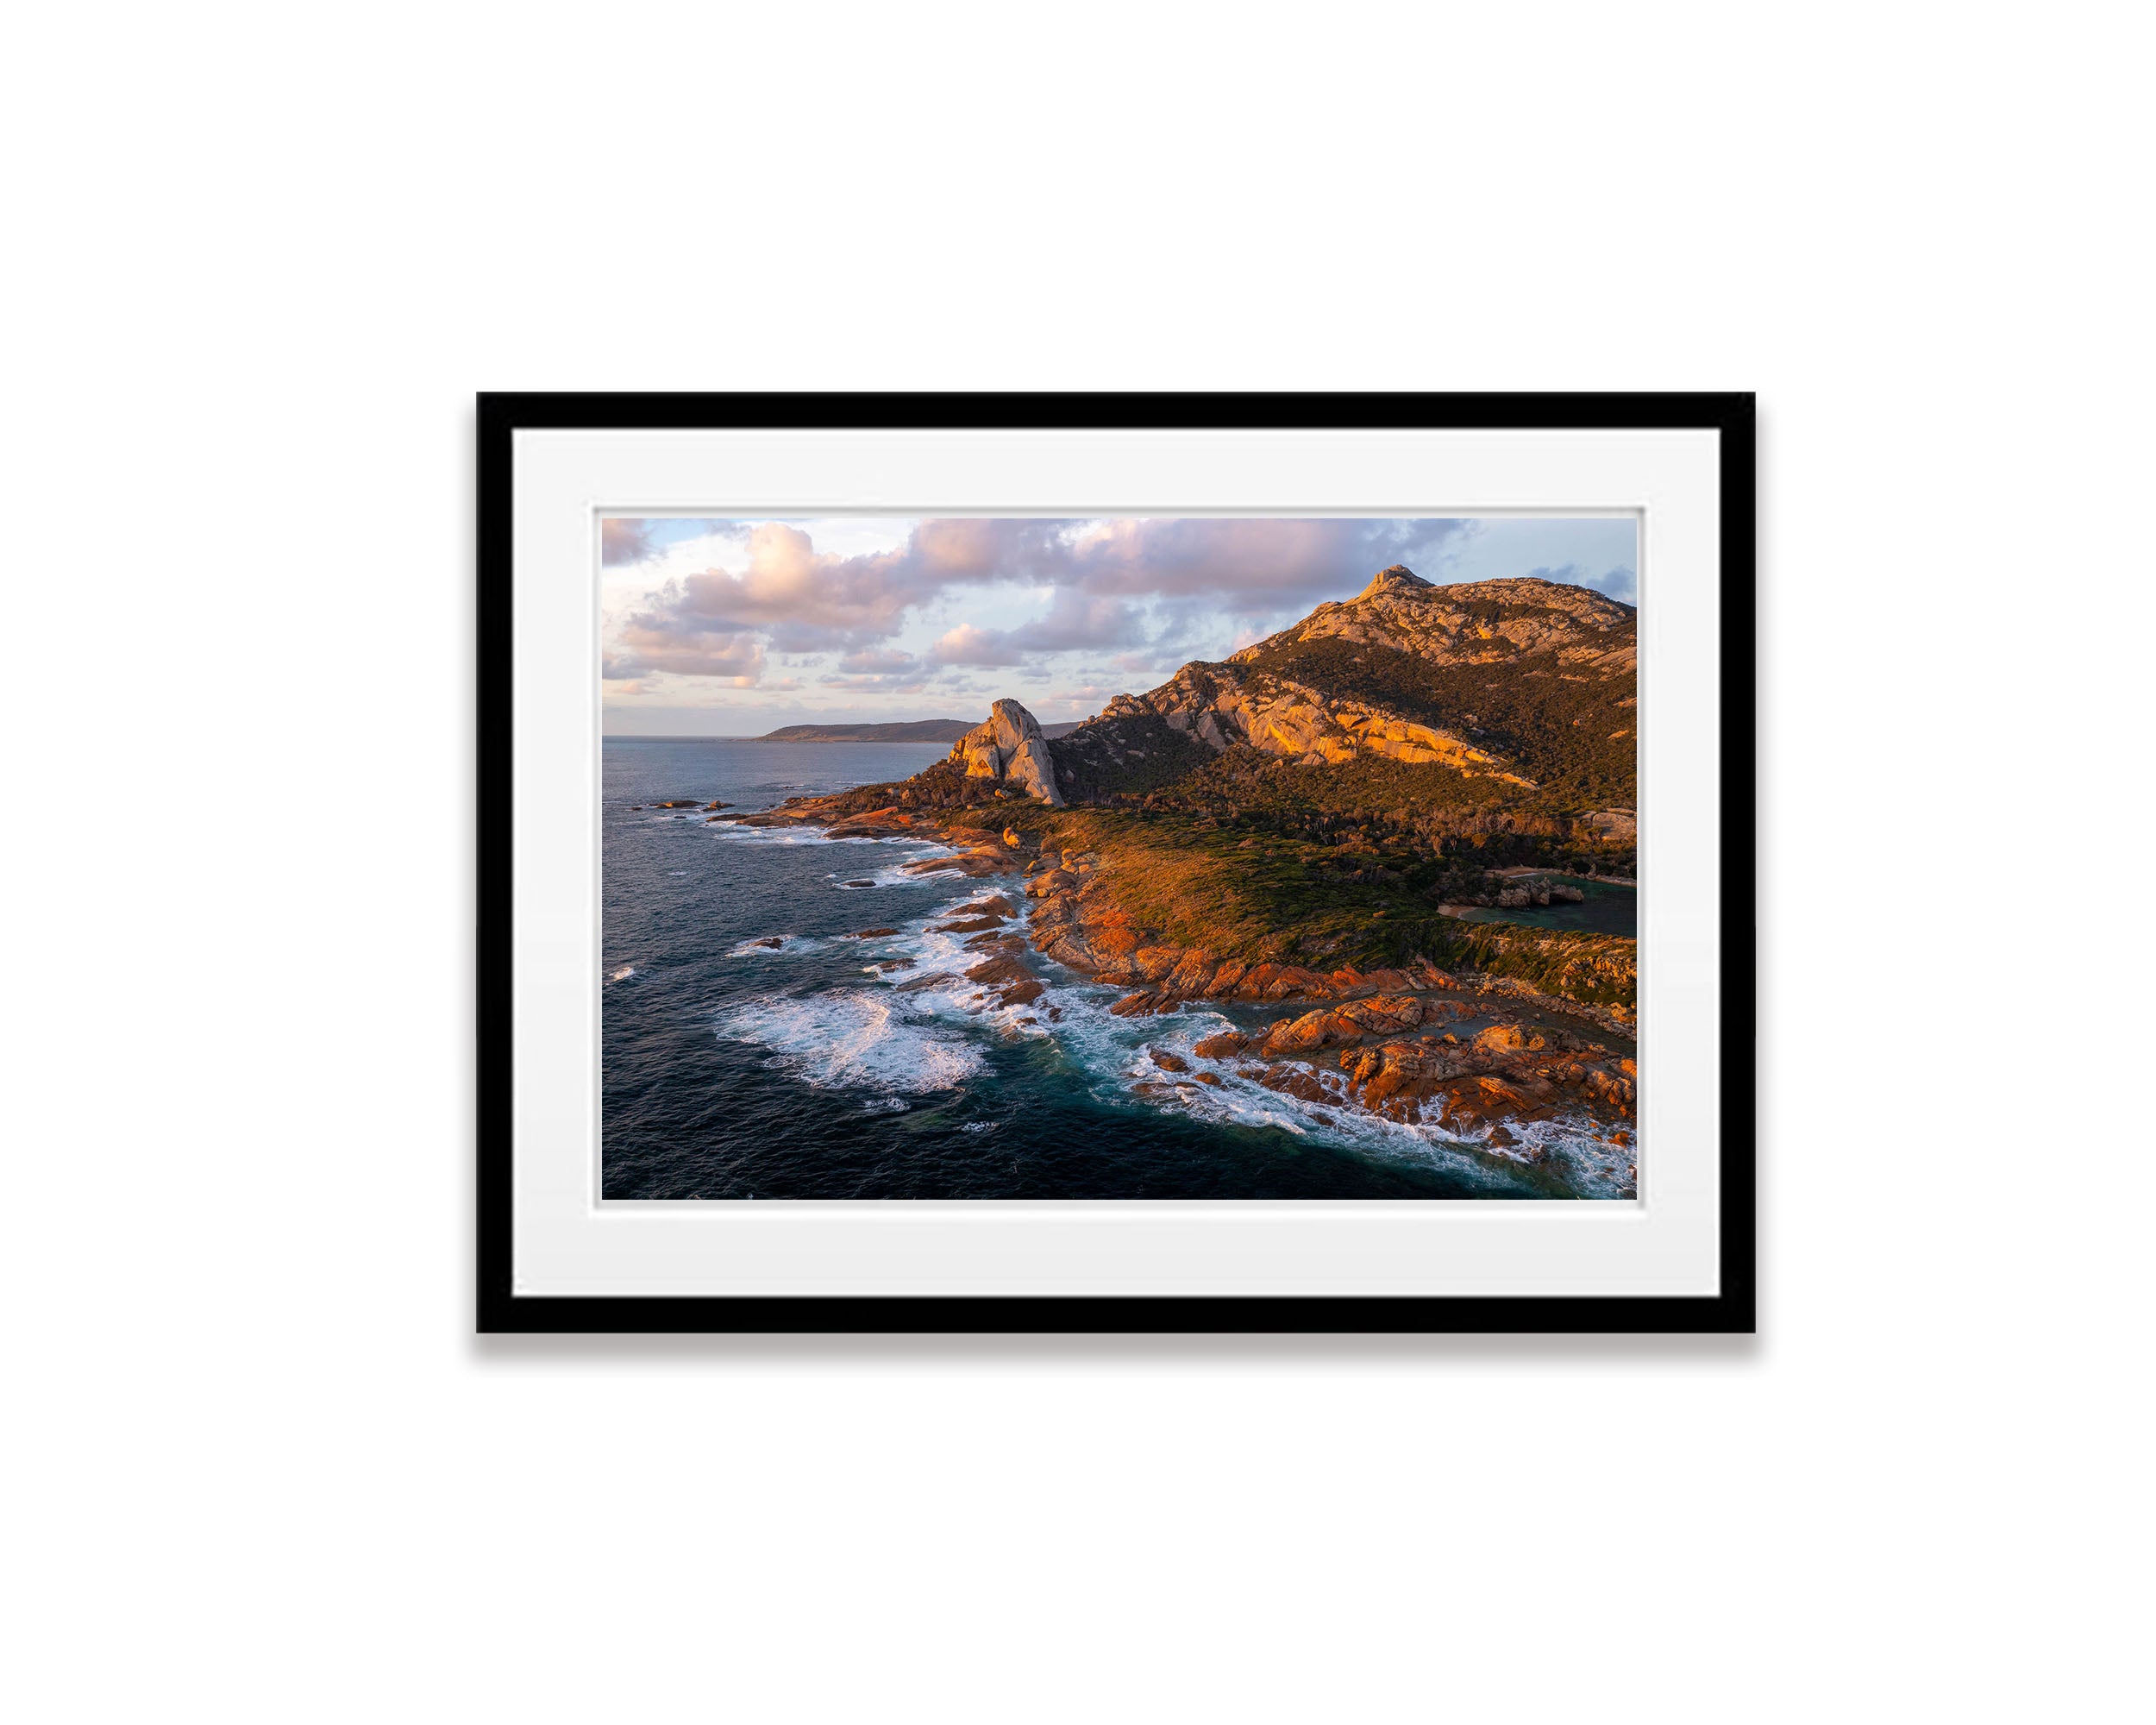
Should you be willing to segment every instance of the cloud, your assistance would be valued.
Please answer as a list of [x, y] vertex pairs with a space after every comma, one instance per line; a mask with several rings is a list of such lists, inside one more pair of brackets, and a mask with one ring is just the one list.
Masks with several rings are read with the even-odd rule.
[[1020, 661], [1022, 652], [1007, 643], [1007, 631], [987, 630], [972, 624], [961, 624], [941, 636], [928, 650], [927, 658], [938, 664], [984, 667], [1016, 665]]
[[[653, 671], [755, 684], [764, 674], [767, 655], [839, 655], [827, 685], [854, 689], [912, 690], [937, 668], [1010, 668], [1069, 651], [1124, 649], [1116, 666], [1136, 677], [1272, 632], [1324, 599], [1347, 598], [1386, 563], [1404, 560], [1429, 574], [1476, 525], [1462, 520], [1163, 518], [1096, 521], [943, 517], [913, 523], [897, 548], [846, 555], [818, 552], [809, 533], [788, 523], [703, 522], [703, 536], [654, 545], [655, 521], [614, 518], [601, 523], [604, 561], [653, 564], [652, 575], [668, 575], [614, 629], [611, 646], [624, 679]], [[977, 612], [914, 655], [891, 643], [927, 605], [959, 590], [991, 586], [1044, 592], [1048, 609], [1032, 620], [996, 628]], [[693, 564], [724, 554], [727, 566]]]
[[820, 685], [840, 690], [861, 693], [902, 693], [919, 690], [929, 681], [924, 671], [891, 674], [827, 674], [817, 680]]
[[818, 555], [807, 534], [780, 524], [765, 524], [750, 533], [747, 546], [748, 568], [738, 574], [715, 568], [690, 575], [680, 583], [667, 613], [677, 627], [770, 630], [773, 644], [782, 651], [807, 651], [888, 637], [914, 596], [889, 575], [895, 554], [852, 559]]
[[1557, 567], [1539, 567], [1528, 572], [1529, 577], [1559, 583], [1584, 586], [1628, 605], [1637, 604], [1636, 570], [1627, 565], [1619, 565], [1599, 575], [1590, 575], [1576, 562]]
[[655, 627], [768, 630], [770, 644], [780, 653], [857, 649], [887, 640], [898, 631], [906, 612], [952, 586], [1016, 579], [1051, 555], [1056, 524], [1018, 519], [921, 521], [897, 550], [847, 556], [818, 554], [808, 533], [782, 523], [764, 523], [748, 534], [744, 569], [707, 568], [677, 578], [653, 614]]
[[1012, 579], [1022, 576], [1037, 563], [1053, 558], [1064, 523], [986, 518], [929, 519], [913, 529], [906, 552], [924, 574], [941, 582]]
[[662, 671], [680, 675], [725, 678], [736, 687], [754, 687], [761, 679], [766, 662], [765, 643], [752, 634], [724, 627], [686, 628], [663, 610], [630, 614], [617, 631], [617, 649], [605, 656], [601, 674], [609, 680]]
[[1136, 644], [1145, 641], [1148, 632], [1144, 613], [1124, 599], [1111, 595], [1094, 593], [1075, 586], [1059, 586], [1055, 591], [1048, 614], [1009, 631], [1008, 638], [1024, 652], [1047, 652]]
[[[1045, 519], [945, 518], [917, 522], [899, 549], [848, 556], [818, 554], [808, 533], [783, 523], [762, 523], [747, 535], [745, 568], [697, 569], [675, 577], [648, 626], [688, 631], [762, 630], [777, 652], [863, 649], [895, 636], [908, 612], [956, 586], [1025, 583], [1053, 590], [1050, 614], [1032, 624], [994, 635], [995, 648], [956, 630], [947, 662], [1009, 665], [1017, 655], [1143, 641], [1144, 617], [1132, 598], [1210, 599], [1240, 614], [1266, 613], [1350, 592], [1382, 565], [1407, 555], [1431, 561], [1470, 525], [1459, 521], [1299, 520], [1202, 518], [1080, 522]], [[608, 521], [608, 561], [637, 561], [653, 555], [647, 523]]]
[[653, 524], [646, 520], [620, 518], [603, 518], [600, 523], [602, 563], [606, 566], [620, 566], [644, 561], [654, 554], [652, 542]]
[[1619, 566], [1609, 570], [1601, 576], [1589, 579], [1585, 584], [1625, 604], [1636, 605], [1638, 598], [1636, 570], [1628, 566]]
[[1015, 666], [1031, 656], [1144, 642], [1149, 631], [1144, 612], [1114, 595], [1092, 595], [1075, 586], [1063, 586], [1052, 588], [1050, 609], [1044, 616], [1006, 630], [987, 630], [967, 623], [948, 631], [933, 644], [926, 656], [937, 663], [981, 666]]
[[1066, 568], [1089, 593], [1151, 593], [1165, 597], [1210, 595], [1241, 602], [1243, 609], [1272, 609], [1349, 596], [1380, 568], [1397, 561], [1435, 566], [1452, 543], [1470, 535], [1473, 524], [1458, 519], [1270, 518], [1186, 518], [1094, 521], [1070, 536]]
[[890, 649], [862, 649], [843, 656], [838, 662], [838, 668], [843, 672], [861, 674], [869, 673], [887, 674], [896, 672], [909, 671], [916, 668], [918, 662], [912, 655]]
[[930, 681], [933, 668], [923, 659], [899, 649], [863, 648], [843, 655], [837, 662], [837, 670], [817, 680], [824, 686], [855, 692], [906, 692], [921, 688]]

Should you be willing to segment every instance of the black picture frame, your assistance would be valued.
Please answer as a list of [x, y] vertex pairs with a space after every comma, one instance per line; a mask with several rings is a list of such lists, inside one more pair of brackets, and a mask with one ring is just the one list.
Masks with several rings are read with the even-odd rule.
[[[477, 1231], [477, 1328], [483, 1333], [1743, 1333], [1756, 1329], [1755, 939], [1756, 867], [1756, 403], [1752, 392], [1721, 393], [481, 393], [478, 398], [478, 626]], [[511, 780], [511, 629], [515, 596], [511, 525], [513, 440], [519, 430], [787, 429], [836, 427], [943, 429], [1308, 429], [1709, 430], [1719, 433], [1721, 825], [1719, 1292], [1711, 1296], [519, 1296], [513, 1289], [511, 1052], [513, 885], [506, 801]]]

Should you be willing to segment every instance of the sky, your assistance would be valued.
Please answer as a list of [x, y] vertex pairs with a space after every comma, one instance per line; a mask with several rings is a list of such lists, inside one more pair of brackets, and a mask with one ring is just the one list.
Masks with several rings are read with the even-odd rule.
[[1176, 518], [1132, 519], [835, 517], [814, 519], [609, 517], [601, 520], [602, 689], [606, 734], [753, 736], [784, 724], [982, 718], [994, 699], [1016, 698], [1045, 724], [1089, 718], [1117, 693], [1152, 689], [1191, 660], [1218, 660], [1298, 620], [1323, 601], [1353, 598], [1378, 570], [1398, 562], [1438, 585], [1525, 575], [1573, 583], [1636, 603], [1636, 522], [1622, 518]]

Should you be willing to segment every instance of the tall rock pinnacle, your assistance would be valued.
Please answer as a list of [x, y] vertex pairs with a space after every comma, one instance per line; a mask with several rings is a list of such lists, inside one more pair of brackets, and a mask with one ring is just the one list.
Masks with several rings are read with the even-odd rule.
[[1053, 765], [1045, 740], [1034, 717], [1018, 701], [1003, 698], [993, 702], [989, 720], [966, 734], [954, 745], [950, 758], [962, 763], [966, 775], [1009, 782], [1052, 806], [1064, 806], [1064, 801], [1056, 787]]

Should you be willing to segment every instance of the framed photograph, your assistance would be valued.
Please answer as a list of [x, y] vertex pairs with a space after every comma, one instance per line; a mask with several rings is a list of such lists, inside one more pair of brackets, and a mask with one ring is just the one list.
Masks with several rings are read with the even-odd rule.
[[1748, 1331], [1753, 1327], [1753, 398], [1730, 395], [507, 395], [479, 398], [479, 1052], [478, 1323], [486, 1331]]

